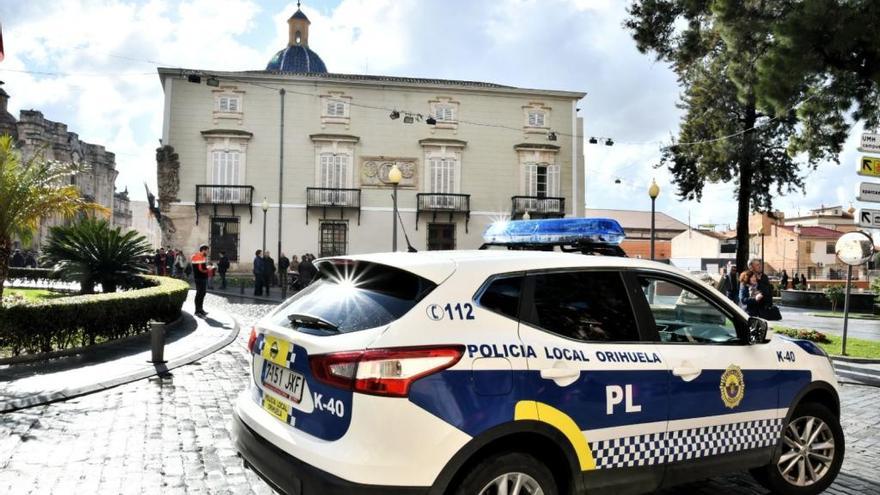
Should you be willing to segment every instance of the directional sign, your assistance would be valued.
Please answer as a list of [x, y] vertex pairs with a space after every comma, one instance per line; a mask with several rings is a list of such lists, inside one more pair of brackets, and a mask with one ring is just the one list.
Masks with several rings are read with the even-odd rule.
[[859, 150], [864, 152], [875, 153], [880, 153], [880, 134], [867, 133], [863, 133], [861, 139]]
[[863, 182], [859, 184], [857, 199], [858, 201], [880, 203], [880, 183]]
[[858, 172], [857, 171], [858, 175], [880, 177], [880, 158], [871, 157], [863, 156], [860, 161]]
[[857, 214], [856, 218], [859, 226], [867, 228], [880, 228], [880, 210], [868, 209], [860, 209]]

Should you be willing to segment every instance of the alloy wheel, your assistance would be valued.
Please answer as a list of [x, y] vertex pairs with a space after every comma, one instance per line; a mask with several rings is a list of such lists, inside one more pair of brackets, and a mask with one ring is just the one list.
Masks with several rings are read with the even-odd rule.
[[487, 484], [479, 493], [479, 495], [543, 495], [544, 493], [538, 482], [533, 478], [527, 474], [515, 472], [502, 474]]
[[783, 478], [792, 485], [802, 487], [811, 486], [823, 478], [830, 469], [835, 457], [835, 443], [833, 433], [827, 424], [821, 419], [810, 416], [803, 416], [792, 421], [785, 430], [783, 437], [783, 450], [778, 462], [777, 467]]

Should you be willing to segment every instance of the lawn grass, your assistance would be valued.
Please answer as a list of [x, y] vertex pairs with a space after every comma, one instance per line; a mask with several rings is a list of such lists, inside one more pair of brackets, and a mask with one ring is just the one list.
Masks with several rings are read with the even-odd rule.
[[[880, 341], [860, 339], [847, 337], [847, 357], [880, 359]], [[816, 343], [821, 347], [829, 354], [835, 356], [840, 356], [842, 348], [842, 337], [829, 334], [825, 334], [831, 343]], [[791, 327], [776, 327], [784, 329], [791, 329]]]
[[3, 293], [4, 297], [7, 296], [17, 295], [23, 297], [29, 301], [38, 301], [58, 298], [67, 296], [65, 294], [44, 289], [17, 288], [17, 289], [6, 288]]
[[[853, 313], [851, 312], [849, 316], [850, 319], [872, 320], [876, 320], [880, 321], [880, 315], [875, 315], [864, 313]], [[842, 319], [844, 316], [843, 312], [818, 312], [809, 314], [812, 316], [821, 317], [834, 318], [838, 318]]]

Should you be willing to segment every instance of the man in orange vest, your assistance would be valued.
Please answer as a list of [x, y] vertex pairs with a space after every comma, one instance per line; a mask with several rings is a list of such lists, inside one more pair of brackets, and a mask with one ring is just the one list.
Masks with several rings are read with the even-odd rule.
[[195, 281], [196, 290], [195, 301], [195, 315], [202, 317], [208, 316], [203, 308], [203, 304], [206, 294], [208, 279], [213, 276], [214, 265], [208, 263], [208, 259], [209, 245], [201, 245], [198, 252], [192, 255], [191, 260], [193, 276]]

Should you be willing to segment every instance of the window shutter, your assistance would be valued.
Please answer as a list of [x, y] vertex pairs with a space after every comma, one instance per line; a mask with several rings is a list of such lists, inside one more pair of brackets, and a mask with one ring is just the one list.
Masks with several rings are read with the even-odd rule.
[[238, 112], [238, 98], [228, 98], [228, 111], [231, 112]]
[[560, 170], [558, 165], [552, 165], [547, 168], [547, 195], [553, 197], [559, 197], [560, 174]]
[[538, 168], [536, 163], [526, 163], [526, 194], [530, 196], [537, 196], [537, 170]]

